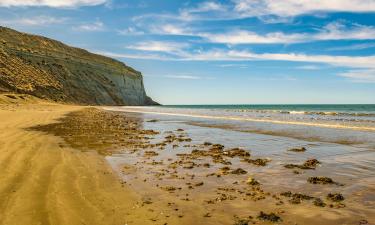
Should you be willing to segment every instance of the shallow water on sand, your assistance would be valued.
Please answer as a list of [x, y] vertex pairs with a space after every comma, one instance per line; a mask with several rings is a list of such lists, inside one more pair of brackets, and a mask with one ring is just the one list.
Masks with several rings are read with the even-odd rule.
[[371, 108], [366, 111], [360, 110], [361, 107], [356, 111], [350, 108], [345, 111], [330, 112], [312, 111], [293, 111], [273, 110], [261, 110], [233, 108], [215, 108], [216, 106], [205, 108], [195, 107], [191, 108], [179, 107], [116, 107], [112, 108], [120, 111], [133, 112], [140, 112], [146, 114], [153, 114], [193, 118], [194, 121], [206, 126], [210, 126], [250, 132], [254, 133], [271, 134], [279, 136], [284, 136], [307, 140], [333, 142], [367, 147], [375, 149], [375, 105], [363, 105]]
[[[160, 131], [159, 135], [153, 136], [150, 143], [160, 143], [167, 136], [173, 134], [191, 138], [191, 142], [174, 142], [162, 148], [143, 149], [133, 152], [125, 152], [106, 157], [112, 166], [133, 189], [144, 197], [144, 204], [152, 210], [160, 213], [158, 218], [150, 218], [156, 221], [170, 217], [179, 217], [182, 224], [233, 224], [237, 220], [247, 218], [252, 223], [266, 224], [270, 222], [257, 219], [260, 212], [273, 213], [281, 217], [280, 224], [372, 224], [375, 220], [375, 150], [359, 144], [351, 145], [330, 142], [320, 139], [305, 140], [285, 135], [254, 133], [247, 130], [221, 120], [154, 114], [143, 114], [125, 113], [129, 116], [144, 118], [144, 128]], [[211, 158], [203, 157], [192, 160], [183, 160], [180, 154], [191, 153], [193, 149], [206, 150], [210, 148], [201, 144], [205, 142], [223, 144], [226, 149], [239, 147], [250, 152], [252, 159], [260, 158], [271, 160], [266, 166], [259, 166], [247, 163], [237, 158], [230, 158], [230, 166], [212, 162]], [[304, 194], [323, 200], [327, 205], [323, 207], [314, 206], [313, 200], [304, 200], [299, 204], [291, 204], [288, 198], [279, 194], [287, 191]], [[313, 157], [321, 162], [315, 170], [290, 169], [284, 168], [284, 164], [300, 164]], [[311, 184], [306, 181], [311, 176], [326, 176], [343, 185], [331, 184]], [[218, 177], [218, 171], [225, 166], [235, 169], [242, 168], [247, 174], [222, 174]], [[344, 201], [337, 203], [326, 200], [327, 193], [340, 193], [345, 197]], [[260, 182], [259, 190], [245, 183], [251, 177]], [[305, 146], [306, 152], [292, 152], [287, 149]], [[156, 156], [146, 156], [144, 151], [154, 151]], [[242, 124], [242, 128], [252, 125]], [[202, 166], [209, 162], [209, 167]], [[147, 122], [154, 119], [158, 121]]]

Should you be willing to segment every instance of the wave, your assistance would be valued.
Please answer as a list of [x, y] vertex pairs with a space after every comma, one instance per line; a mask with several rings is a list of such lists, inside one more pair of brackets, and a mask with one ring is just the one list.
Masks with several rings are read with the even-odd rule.
[[308, 115], [312, 115], [331, 116], [344, 116], [363, 117], [375, 117], [375, 113], [359, 112], [345, 112], [325, 111], [296, 111], [276, 110], [255, 110], [249, 109], [233, 110], [227, 109], [226, 111], [242, 112], [257, 113], [270, 113], [287, 114], [291, 114]]
[[346, 129], [366, 131], [370, 131], [375, 132], [375, 127], [360, 126], [351, 124], [338, 124], [326, 123], [316, 122], [296, 121], [292, 121], [288, 120], [288, 121], [277, 119], [271, 119], [273, 118], [267, 119], [254, 118], [244, 117], [228, 116], [214, 115], [205, 115], [193, 113], [189, 114], [185, 113], [171, 112], [149, 111], [144, 110], [140, 107], [120, 107], [122, 108], [116, 107], [102, 107], [107, 110], [118, 111], [136, 113], [155, 114], [159, 115], [178, 116], [197, 118], [209, 119], [232, 120], [239, 121], [262, 122], [277, 124], [292, 125], [310, 126], [315, 127], [332, 128], [339, 129]]

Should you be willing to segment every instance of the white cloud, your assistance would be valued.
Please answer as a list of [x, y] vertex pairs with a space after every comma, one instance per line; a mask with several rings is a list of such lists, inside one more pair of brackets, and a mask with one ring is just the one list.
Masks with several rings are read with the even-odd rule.
[[25, 18], [27, 17], [22, 18], [12, 19], [0, 19], [1, 24], [12, 25], [31, 26], [45, 26], [55, 24], [61, 24], [67, 21], [69, 19], [65, 18], [59, 18], [48, 16], [35, 16], [37, 17], [33, 17]]
[[183, 13], [197, 13], [213, 11], [224, 11], [226, 8], [226, 6], [221, 4], [217, 2], [210, 1], [199, 3], [197, 7], [193, 8], [189, 8], [181, 10]]
[[308, 14], [320, 12], [354, 12], [358, 13], [363, 12], [375, 12], [375, 1], [371, 0], [284, 0], [280, 1], [272, 0], [232, 0], [235, 5], [234, 10], [243, 16], [254, 16], [275, 15], [283, 17], [295, 16], [304, 14]]
[[155, 26], [157, 25], [152, 26], [151, 31], [151, 32], [156, 34], [171, 35], [184, 35], [189, 36], [193, 35], [191, 29], [187, 28], [187, 26], [182, 27], [181, 25], [167, 24], [161, 24], [163, 25]]
[[61, 8], [73, 8], [83, 6], [90, 6], [99, 5], [103, 4], [107, 2], [107, 0], [1, 0], [0, 3], [0, 7], [14, 7], [39, 6], [43, 6]]
[[[106, 55], [112, 57], [123, 58], [149, 59], [171, 61], [229, 61], [255, 61], [259, 60], [264, 61], [280, 61], [299, 62], [318, 63], [341, 67], [347, 68], [370, 69], [375, 69], [375, 55], [367, 56], [342, 56], [320, 55], [311, 55], [291, 53], [255, 53], [245, 50], [240, 51], [238, 50], [228, 50], [216, 49], [205, 51], [200, 51], [188, 52], [181, 49], [180, 50], [173, 52], [173, 56], [166, 56], [158, 54], [123, 54], [107, 52], [97, 52], [97, 53]], [[171, 49], [154, 48], [154, 51], [162, 51], [169, 52]], [[151, 51], [145, 47], [140, 50], [144, 50]]]
[[314, 40], [364, 40], [375, 39], [375, 27], [371, 26], [366, 26], [357, 24], [353, 24], [352, 27], [348, 27], [344, 24], [340, 22], [333, 22], [328, 24], [318, 33], [313, 35], [311, 39]]
[[138, 54], [130, 53], [132, 54], [122, 53], [116, 53], [112, 52], [104, 51], [93, 50], [94, 53], [110, 57], [117, 58], [136, 59], [159, 60], [163, 60], [165, 61], [170, 60], [174, 60], [173, 58], [164, 56], [159, 54], [148, 54], [150, 53], [144, 54]]
[[338, 75], [344, 77], [354, 82], [363, 83], [375, 83], [375, 69], [369, 69], [365, 70], [352, 70], [342, 73], [341, 73]]
[[318, 41], [333, 40], [375, 40], [375, 27], [356, 24], [353, 24], [349, 27], [344, 24], [340, 22], [333, 22], [328, 24], [324, 27], [320, 29], [315, 33], [294, 33], [288, 34], [281, 32], [275, 32], [264, 34], [258, 34], [251, 31], [237, 30], [225, 33], [196, 33], [210, 42], [216, 43], [235, 44], [268, 44], [281, 43], [285, 44], [292, 43], [298, 43]]
[[72, 28], [75, 30], [82, 31], [103, 31], [105, 28], [104, 23], [103, 23], [99, 21], [93, 23], [83, 24]]
[[167, 75], [163, 77], [169, 78], [180, 79], [184, 79], [195, 80], [202, 79], [202, 77], [187, 75]]
[[321, 69], [321, 67], [314, 65], [305, 65], [301, 66], [295, 68], [297, 69], [308, 70], [317, 70]]
[[305, 34], [285, 34], [281, 32], [277, 32], [269, 33], [264, 35], [260, 35], [254, 32], [241, 30], [234, 31], [225, 33], [204, 33], [198, 34], [202, 37], [206, 39], [210, 42], [216, 43], [235, 44], [261, 44], [284, 43], [295, 43], [304, 40]]
[[335, 51], [350, 50], [361, 50], [369, 48], [373, 48], [375, 47], [375, 43], [363, 43], [359, 44], [356, 44], [347, 46], [343, 46], [328, 48], [327, 50], [331, 51]]
[[132, 27], [128, 27], [128, 28], [121, 30], [116, 31], [119, 33], [117, 34], [124, 35], [143, 35], [144, 33], [145, 32], [137, 29], [138, 28]]
[[151, 41], [149, 41], [145, 42], [141, 42], [134, 45], [130, 45], [125, 48], [145, 51], [155, 51], [160, 52], [173, 53], [180, 52], [185, 48], [189, 47], [189, 45], [185, 43], [171, 42]]

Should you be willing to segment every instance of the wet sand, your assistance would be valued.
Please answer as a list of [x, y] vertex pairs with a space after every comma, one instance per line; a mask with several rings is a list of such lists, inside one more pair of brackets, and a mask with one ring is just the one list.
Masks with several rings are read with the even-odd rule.
[[[113, 167], [134, 190], [158, 205], [165, 205], [171, 208], [170, 214], [181, 218], [181, 222], [187, 222], [183, 219], [194, 217], [194, 224], [234, 224], [246, 221], [251, 224], [373, 224], [375, 212], [374, 208], [375, 204], [374, 154], [373, 150], [343, 144], [301, 140], [292, 138], [236, 131], [226, 129], [192, 125], [193, 121], [179, 117], [144, 114], [126, 113], [127, 117], [144, 118], [144, 129], [157, 130], [160, 134], [150, 136], [150, 143], [129, 152], [124, 152], [106, 157]], [[262, 211], [271, 217], [260, 217]], [[249, 156], [243, 152], [249, 152]]]
[[115, 224], [291, 224], [373, 224], [375, 217], [374, 160], [372, 151], [335, 143], [323, 143], [276, 136], [235, 131], [225, 129], [191, 125], [191, 122], [177, 117], [105, 111], [92, 108], [47, 104], [19, 105], [0, 105], [0, 166], [3, 172], [0, 176], [0, 224]]
[[0, 104], [0, 166], [1, 170], [0, 179], [0, 224], [7, 225], [21, 225], [32, 224], [45, 225], [54, 224], [74, 225], [83, 224], [91, 225], [100, 224], [106, 225], [143, 224], [155, 224], [150, 219], [158, 215], [141, 207], [142, 201], [141, 197], [131, 190], [119, 180], [118, 175], [114, 173], [103, 156], [94, 151], [81, 151], [67, 143], [60, 137], [37, 131], [31, 127], [55, 123], [66, 114], [81, 111], [84, 107], [66, 106], [46, 103], [35, 102], [31, 104]]

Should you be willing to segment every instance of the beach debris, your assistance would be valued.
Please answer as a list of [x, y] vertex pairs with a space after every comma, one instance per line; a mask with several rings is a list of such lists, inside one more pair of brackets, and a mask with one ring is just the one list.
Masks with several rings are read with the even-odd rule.
[[288, 150], [288, 151], [297, 152], [305, 152], [307, 149], [305, 147], [302, 147], [298, 148], [293, 148]]
[[147, 121], [147, 122], [153, 123], [158, 122], [160, 121], [156, 119], [152, 119]]
[[179, 132], [183, 132], [185, 130], [180, 128], [179, 128], [175, 131]]
[[268, 214], [262, 211], [261, 211], [258, 216], [257, 218], [261, 220], [273, 222], [277, 222], [281, 221], [281, 217], [272, 212]]
[[343, 195], [339, 193], [330, 193], [327, 195], [327, 199], [334, 202], [340, 202], [344, 200], [345, 199]]

